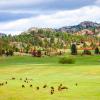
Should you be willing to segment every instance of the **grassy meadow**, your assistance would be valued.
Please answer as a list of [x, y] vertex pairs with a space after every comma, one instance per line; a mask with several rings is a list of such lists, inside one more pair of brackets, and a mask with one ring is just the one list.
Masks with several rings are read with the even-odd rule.
[[[55, 57], [45, 57], [37, 58], [29, 56], [22, 56], [4, 57], [0, 57], [0, 83], [4, 82], [4, 84], [7, 80], [7, 84], [5, 84], [2, 86], [0, 86], [0, 100], [100, 100], [100, 56], [98, 55], [94, 55], [92, 56], [73, 56], [73, 59], [74, 57], [76, 61], [75, 64], [59, 64], [58, 62], [60, 58], [59, 56]], [[58, 91], [58, 88], [59, 84], [64, 84], [62, 85], [68, 87], [68, 89], [66, 90]], [[50, 93], [50, 87], [53, 86], [54, 88], [54, 93], [52, 96]], [[27, 77], [28, 79], [28, 83], [25, 83], [24, 81]], [[46, 83], [47, 84], [47, 88], [43, 88], [43, 87]], [[15, 80], [11, 80], [14, 76]], [[26, 88], [22, 88], [22, 85], [26, 86], [24, 87]], [[36, 87], [39, 87], [39, 90], [36, 89]], [[32, 84], [32, 87], [29, 86]], [[75, 85], [77, 82], [77, 86]], [[22, 80], [19, 79], [22, 78]]]

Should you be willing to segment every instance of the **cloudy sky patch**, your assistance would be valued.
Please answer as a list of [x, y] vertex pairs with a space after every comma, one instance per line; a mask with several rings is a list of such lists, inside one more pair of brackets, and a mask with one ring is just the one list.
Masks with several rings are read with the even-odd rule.
[[64, 26], [72, 25], [77, 24], [82, 21], [87, 21], [85, 20], [100, 22], [99, 16], [100, 16], [99, 12], [100, 10], [100, 0], [61, 0], [63, 1], [59, 0], [0, 0], [0, 32], [3, 32], [9, 34], [9, 33], [14, 34], [18, 34], [21, 32], [26, 30], [31, 27], [45, 27], [58, 28]]

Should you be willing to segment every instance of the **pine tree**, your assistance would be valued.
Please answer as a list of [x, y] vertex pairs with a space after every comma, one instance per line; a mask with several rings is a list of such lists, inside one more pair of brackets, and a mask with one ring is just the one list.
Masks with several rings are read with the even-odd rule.
[[73, 55], [77, 55], [77, 49], [76, 44], [72, 44], [71, 47], [71, 54]]
[[97, 46], [95, 49], [95, 54], [99, 54], [99, 48]]

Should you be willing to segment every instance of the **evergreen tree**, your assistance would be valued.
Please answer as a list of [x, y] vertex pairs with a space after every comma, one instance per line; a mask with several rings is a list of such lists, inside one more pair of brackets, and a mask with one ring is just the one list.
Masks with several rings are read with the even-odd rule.
[[97, 46], [95, 49], [95, 54], [99, 54], [99, 48]]
[[71, 47], [71, 54], [73, 55], [77, 55], [77, 49], [76, 44], [72, 44]]

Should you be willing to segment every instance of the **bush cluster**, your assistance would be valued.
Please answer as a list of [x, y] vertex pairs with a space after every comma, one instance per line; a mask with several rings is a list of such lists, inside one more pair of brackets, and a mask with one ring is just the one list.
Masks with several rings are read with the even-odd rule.
[[75, 59], [70, 57], [62, 57], [61, 59], [60, 57], [59, 63], [64, 64], [74, 64], [75, 63]]

